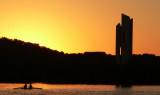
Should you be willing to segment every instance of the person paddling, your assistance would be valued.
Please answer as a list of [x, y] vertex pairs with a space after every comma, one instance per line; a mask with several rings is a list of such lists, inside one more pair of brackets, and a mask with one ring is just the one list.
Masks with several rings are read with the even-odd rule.
[[32, 89], [32, 86], [30, 81], [29, 89]]
[[27, 84], [25, 82], [24, 89], [27, 89]]

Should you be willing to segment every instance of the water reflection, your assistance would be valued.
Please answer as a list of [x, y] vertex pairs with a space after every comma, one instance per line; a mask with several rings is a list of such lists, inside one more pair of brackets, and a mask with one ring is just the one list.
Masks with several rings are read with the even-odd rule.
[[53, 84], [55, 85], [51, 84], [38, 83], [34, 83], [36, 84], [32, 84], [34, 85], [32, 86], [41, 87], [44, 89], [66, 89], [71, 90], [71, 89], [86, 90], [101, 91], [111, 91], [115, 90], [115, 85], [92, 85], [78, 84]]
[[42, 90], [35, 90], [37, 89], [29, 90], [22, 90], [24, 89], [15, 90], [12, 88], [20, 87], [24, 85], [25, 84], [21, 84], [5, 83], [0, 83], [0, 93], [3, 95], [13, 95], [11, 94], [18, 95], [31, 95], [29, 94], [36, 95], [40, 95], [38, 94], [45, 95], [160, 95], [160, 86], [139, 86], [125, 87], [118, 87], [114, 85], [83, 85], [79, 84], [75, 85], [67, 85], [61, 84], [63, 85], [57, 84], [51, 84], [37, 83], [33, 83], [33, 86], [43, 88]]
[[127, 85], [121, 85], [117, 86], [116, 84], [116, 88], [113, 92], [112, 95], [132, 95], [132, 86], [127, 86], [129, 85], [125, 86]]
[[129, 84], [117, 84], [116, 87], [119, 88], [131, 88], [133, 86]]

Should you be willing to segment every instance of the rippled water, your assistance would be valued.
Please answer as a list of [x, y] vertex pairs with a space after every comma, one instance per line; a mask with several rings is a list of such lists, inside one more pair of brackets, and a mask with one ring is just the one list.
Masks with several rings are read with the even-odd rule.
[[20, 89], [12, 89], [17, 87], [21, 87], [25, 84], [21, 84], [5, 83], [0, 83], [0, 94], [3, 95], [160, 95], [160, 86], [133, 86], [130, 88], [117, 88], [116, 86], [112, 85], [80, 85], [82, 84], [76, 85], [58, 85], [38, 83], [34, 83], [33, 86], [35, 87], [39, 87], [44, 89], [40, 90], [42, 89], [35, 89], [31, 90], [27, 89], [28, 90]]

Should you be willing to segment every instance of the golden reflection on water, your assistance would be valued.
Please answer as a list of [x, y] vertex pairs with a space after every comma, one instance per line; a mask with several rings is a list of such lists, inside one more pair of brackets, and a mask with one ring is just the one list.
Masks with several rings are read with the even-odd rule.
[[[0, 83], [0, 95], [13, 95], [11, 94], [18, 95], [40, 95], [38, 94], [45, 95], [79, 95], [160, 95], [160, 86], [151, 85], [139, 86], [138, 85], [129, 87], [121, 88], [123, 87], [117, 87], [113, 85], [94, 85], [76, 84], [52, 84], [38, 83], [34, 83], [32, 84], [34, 88], [35, 87], [42, 88], [42, 90], [36, 89], [31, 90], [17, 89], [12, 89], [15, 88], [22, 87], [25, 85], [21, 83]], [[29, 87], [29, 84], [28, 85]]]
[[50, 84], [38, 83], [34, 83], [33, 86], [38, 87], [40, 87], [44, 89], [77, 89], [81, 90], [85, 89], [86, 90], [101, 91], [111, 91], [115, 90], [115, 86], [113, 85], [92, 85], [78, 84]]
[[[116, 89], [117, 88], [113, 85], [92, 85], [78, 84], [52, 84], [38, 83], [32, 83], [32, 86], [35, 87], [41, 88], [44, 89], [51, 89], [49, 90], [54, 89], [66, 89], [70, 90], [68, 89], [72, 90], [77, 89], [82, 90], [86, 90], [101, 91], [112, 91]], [[0, 89], [11, 89], [15, 88], [22, 87], [25, 85], [22, 83], [0, 83]], [[29, 84], [28, 85], [29, 87]]]

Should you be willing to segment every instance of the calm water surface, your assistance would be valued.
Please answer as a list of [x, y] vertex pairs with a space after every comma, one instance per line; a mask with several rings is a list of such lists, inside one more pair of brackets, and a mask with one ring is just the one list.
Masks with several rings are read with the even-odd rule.
[[36, 87], [43, 88], [42, 90], [38, 89], [29, 90], [17, 89], [12, 89], [17, 87], [21, 87], [25, 84], [21, 84], [5, 83], [0, 83], [0, 95], [160, 95], [160, 86], [133, 86], [129, 88], [117, 88], [116, 86], [112, 85], [80, 85], [82, 84], [76, 85], [61, 85], [49, 84], [37, 83], [33, 83], [33, 86]]

